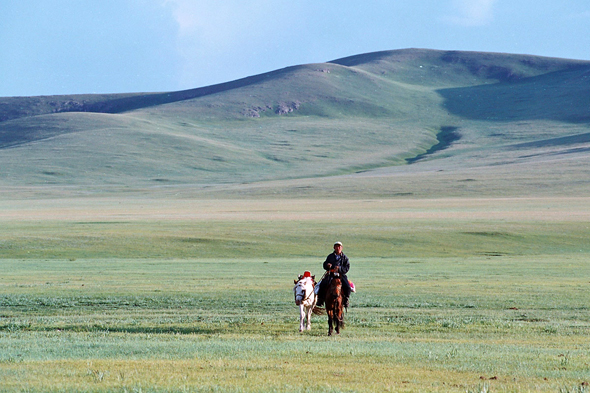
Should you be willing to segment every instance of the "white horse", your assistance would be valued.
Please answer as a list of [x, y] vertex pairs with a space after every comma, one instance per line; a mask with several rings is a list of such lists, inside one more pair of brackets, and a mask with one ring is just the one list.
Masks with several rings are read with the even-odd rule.
[[[299, 306], [300, 310], [300, 332], [304, 331], [304, 324], [305, 326], [305, 330], [311, 330], [311, 316], [317, 302], [317, 296], [314, 290], [315, 284], [315, 276], [311, 276], [310, 272], [306, 271], [304, 275], [300, 275], [298, 280], [294, 280], [295, 285], [294, 290], [295, 300], [295, 304]], [[304, 323], [306, 319], [306, 324]]]

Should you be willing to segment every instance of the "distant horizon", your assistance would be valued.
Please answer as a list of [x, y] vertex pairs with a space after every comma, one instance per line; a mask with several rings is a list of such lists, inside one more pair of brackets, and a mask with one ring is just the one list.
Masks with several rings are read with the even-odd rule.
[[95, 3], [75, 3], [65, 0], [28, 0], [0, 5], [0, 49], [4, 55], [0, 58], [0, 97], [24, 96], [158, 92], [185, 90], [219, 84], [295, 65], [320, 63], [361, 54], [410, 48], [516, 54], [575, 60], [590, 60], [590, 4], [581, 0], [572, 0], [560, 5], [548, 0], [505, 3], [498, 0], [419, 0], [410, 4], [376, 0], [361, 6], [350, 0], [327, 0], [321, 3], [304, 0], [295, 4], [282, 0], [227, 0], [213, 3], [202, 0], [107, 0]]

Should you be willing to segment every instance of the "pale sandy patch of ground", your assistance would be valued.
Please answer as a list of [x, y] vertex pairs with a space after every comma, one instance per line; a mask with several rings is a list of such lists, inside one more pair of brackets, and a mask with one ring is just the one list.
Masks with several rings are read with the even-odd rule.
[[297, 199], [265, 200], [197, 200], [130, 198], [83, 198], [27, 200], [0, 200], [0, 221], [17, 220], [35, 221], [54, 220], [74, 221], [117, 220], [252, 220], [256, 221], [271, 220], [359, 220], [374, 219], [397, 220], [429, 219], [535, 221], [566, 221], [577, 222], [590, 221], [590, 197], [500, 198], [397, 199], [324, 200], [320, 199], [307, 200]]

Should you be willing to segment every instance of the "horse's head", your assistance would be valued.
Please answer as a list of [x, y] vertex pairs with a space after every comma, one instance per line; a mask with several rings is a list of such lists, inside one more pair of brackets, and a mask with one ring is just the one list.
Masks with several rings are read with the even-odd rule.
[[328, 270], [329, 275], [333, 277], [339, 277], [340, 275], [339, 271], [340, 267], [339, 266], [335, 266]]
[[304, 301], [306, 300], [313, 294], [315, 282], [315, 276], [304, 276], [299, 275], [299, 280], [294, 280], [295, 285], [294, 290], [295, 301], [296, 305], [300, 305]]

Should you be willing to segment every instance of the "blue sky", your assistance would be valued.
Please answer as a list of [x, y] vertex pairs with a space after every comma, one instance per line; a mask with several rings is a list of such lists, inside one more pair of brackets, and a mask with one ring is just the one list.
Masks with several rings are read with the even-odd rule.
[[334, 0], [99, 0], [1, 0], [0, 5], [0, 96], [169, 91], [193, 88], [224, 82], [293, 65], [327, 61], [346, 56], [376, 51], [415, 47], [422, 48], [517, 53], [590, 60], [590, 0], [368, 0], [364, 1]]

